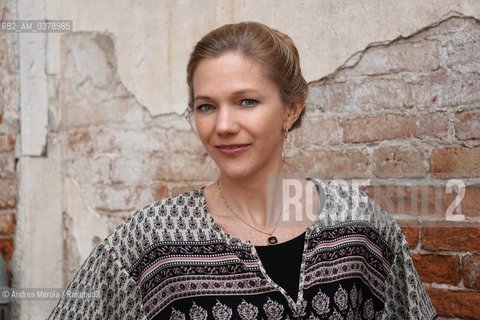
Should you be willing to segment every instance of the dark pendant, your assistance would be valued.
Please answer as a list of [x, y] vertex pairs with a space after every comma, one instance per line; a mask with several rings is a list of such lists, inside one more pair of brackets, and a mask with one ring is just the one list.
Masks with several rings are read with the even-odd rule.
[[270, 245], [274, 245], [278, 243], [278, 239], [274, 236], [270, 236], [268, 239], [268, 244]]

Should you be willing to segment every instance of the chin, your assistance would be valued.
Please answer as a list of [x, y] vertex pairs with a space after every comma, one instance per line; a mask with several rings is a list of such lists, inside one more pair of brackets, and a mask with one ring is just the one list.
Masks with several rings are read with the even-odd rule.
[[235, 163], [229, 162], [222, 162], [220, 166], [217, 162], [216, 164], [222, 176], [227, 177], [230, 179], [245, 179], [258, 176], [258, 174], [268, 172], [274, 169], [266, 163], [257, 163], [254, 166], [252, 163], [248, 164], [247, 161], [239, 161]]
[[247, 178], [255, 174], [251, 169], [247, 168], [232, 168], [218, 167], [220, 168], [220, 172], [222, 176], [227, 177], [231, 179], [242, 179]]
[[245, 172], [235, 172], [222, 170], [220, 171], [222, 176], [227, 177], [231, 179], [242, 179], [247, 178], [252, 175]]

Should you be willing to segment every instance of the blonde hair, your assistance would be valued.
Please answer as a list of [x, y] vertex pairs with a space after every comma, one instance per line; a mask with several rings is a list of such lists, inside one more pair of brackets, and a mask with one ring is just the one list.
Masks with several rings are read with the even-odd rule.
[[[193, 111], [193, 75], [199, 63], [205, 58], [214, 58], [231, 51], [238, 52], [244, 56], [258, 62], [264, 66], [266, 74], [279, 88], [281, 98], [284, 103], [293, 103], [300, 102], [304, 103], [308, 92], [308, 86], [301, 72], [300, 61], [298, 51], [292, 39], [283, 33], [258, 22], [242, 22], [234, 24], [227, 24], [208, 33], [195, 45], [187, 66], [187, 82], [189, 90], [189, 103], [190, 111]], [[293, 129], [300, 126], [304, 113], [304, 107], [300, 116], [290, 129]]]

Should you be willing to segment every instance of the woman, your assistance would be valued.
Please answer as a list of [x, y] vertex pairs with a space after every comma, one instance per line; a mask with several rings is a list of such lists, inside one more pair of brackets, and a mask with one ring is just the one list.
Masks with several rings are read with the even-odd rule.
[[432, 319], [437, 315], [413, 266], [406, 241], [395, 221], [357, 189], [309, 178], [300, 187], [301, 191], [314, 184], [318, 193], [303, 192], [297, 199], [297, 206], [285, 205], [291, 193], [281, 192], [280, 187], [289, 175], [282, 156], [284, 143], [289, 131], [299, 126], [303, 115], [307, 85], [301, 73], [298, 53], [292, 40], [284, 34], [258, 23], [248, 22], [223, 26], [209, 33], [197, 43], [191, 55], [187, 70], [190, 112], [199, 138], [219, 169], [219, 179], [210, 185], [159, 201], [138, 211], [96, 248], [69, 285], [70, 290], [101, 290], [101, 299], [82, 299], [62, 298], [50, 319], [330, 319]]

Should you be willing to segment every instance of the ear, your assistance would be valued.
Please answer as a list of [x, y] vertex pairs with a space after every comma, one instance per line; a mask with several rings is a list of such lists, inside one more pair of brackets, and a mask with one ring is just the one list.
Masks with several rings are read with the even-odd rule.
[[296, 102], [291, 103], [286, 106], [286, 111], [284, 123], [284, 129], [286, 129], [290, 130], [290, 129], [299, 117], [301, 113], [304, 108], [305, 100], [301, 100]]

